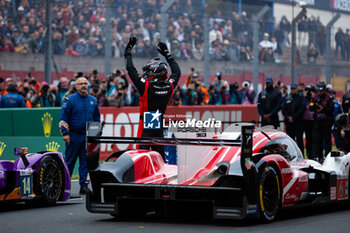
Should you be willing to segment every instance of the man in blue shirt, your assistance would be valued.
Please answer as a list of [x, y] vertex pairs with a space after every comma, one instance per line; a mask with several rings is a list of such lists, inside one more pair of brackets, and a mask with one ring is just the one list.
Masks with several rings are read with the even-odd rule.
[[96, 98], [88, 94], [88, 83], [85, 77], [77, 78], [76, 85], [77, 92], [66, 97], [63, 103], [60, 116], [60, 121], [59, 125], [63, 138], [66, 143], [65, 157], [71, 175], [72, 175], [75, 163], [79, 156], [79, 172], [80, 194], [86, 194], [88, 187], [87, 179], [88, 171], [86, 155], [86, 122], [100, 122], [100, 114]]
[[6, 94], [1, 97], [0, 104], [0, 108], [20, 108], [25, 107], [24, 97], [16, 93], [18, 92], [17, 91], [16, 84], [11, 83], [11, 84], [8, 85], [7, 90], [8, 94]]

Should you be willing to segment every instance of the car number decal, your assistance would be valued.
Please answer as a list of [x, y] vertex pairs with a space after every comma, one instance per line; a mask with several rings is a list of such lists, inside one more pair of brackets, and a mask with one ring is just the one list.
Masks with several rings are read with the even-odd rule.
[[27, 196], [32, 194], [33, 181], [32, 176], [21, 176], [20, 179], [20, 186], [21, 196]]
[[347, 179], [338, 179], [337, 182], [337, 200], [342, 200], [347, 198]]

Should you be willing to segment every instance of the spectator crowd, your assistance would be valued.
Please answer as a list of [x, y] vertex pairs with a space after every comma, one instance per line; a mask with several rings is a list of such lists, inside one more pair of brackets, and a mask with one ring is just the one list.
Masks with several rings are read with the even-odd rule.
[[[44, 81], [40, 84], [29, 72], [22, 82], [18, 79], [9, 77], [8, 79], [0, 78], [0, 99], [3, 104], [0, 107], [48, 107], [61, 106], [65, 97], [76, 92], [76, 79], [79, 77], [87, 77], [89, 84], [89, 93], [97, 98], [99, 106], [113, 106], [117, 107], [128, 106], [139, 106], [139, 94], [135, 86], [129, 83], [124, 71], [114, 70], [111, 75], [100, 80], [98, 74], [98, 70], [92, 70], [86, 74], [82, 72], [77, 72], [71, 80], [66, 77], [60, 77], [58, 85], [50, 84]], [[240, 104], [253, 104], [256, 102], [255, 97], [255, 92], [249, 81], [244, 81], [241, 86], [238, 82], [230, 84], [225, 80], [223, 80], [221, 72], [217, 72], [215, 79], [208, 87], [203, 83], [200, 75], [192, 69], [186, 79], [185, 85], [176, 87], [173, 96], [169, 104], [174, 106], [187, 105], [203, 105]], [[13, 100], [5, 102], [5, 99], [11, 97], [15, 96]], [[8, 102], [21, 102], [15, 106]]]
[[[53, 53], [58, 55], [83, 56], [104, 56], [105, 50], [105, 32], [107, 0], [76, 0], [74, 1], [53, 1], [52, 6], [52, 45]], [[134, 57], [149, 58], [157, 56], [155, 48], [160, 39], [161, 18], [160, 11], [165, 2], [164, 0], [116, 0], [112, 5], [111, 31], [112, 43], [112, 57], [121, 57], [123, 50], [131, 35], [137, 36], [138, 42], [134, 51]], [[13, 52], [25, 54], [37, 54], [44, 53], [44, 40], [46, 31], [45, 22], [46, 18], [44, 2], [29, 0], [12, 1], [8, 0], [0, 0], [0, 52]], [[209, 26], [210, 59], [236, 62], [253, 61], [252, 18], [244, 11], [239, 14], [235, 11], [217, 9], [210, 15]], [[167, 13], [168, 25], [166, 35], [166, 41], [175, 59], [190, 60], [203, 60], [204, 54], [204, 32], [203, 23], [205, 6], [202, 1], [176, 0]], [[259, 59], [260, 63], [280, 63], [285, 46], [290, 45], [289, 36], [291, 29], [291, 23], [284, 15], [279, 22], [274, 18], [265, 18], [260, 21]], [[319, 54], [323, 57], [325, 49], [325, 28], [318, 17], [311, 16], [311, 18], [306, 17], [298, 24], [299, 44], [307, 37], [309, 48], [312, 43], [317, 53], [307, 53], [307, 61], [314, 62]], [[334, 38], [337, 44], [337, 50], [340, 49], [343, 59], [349, 59], [349, 30], [343, 33], [341, 29]], [[302, 62], [300, 55], [297, 62]]]

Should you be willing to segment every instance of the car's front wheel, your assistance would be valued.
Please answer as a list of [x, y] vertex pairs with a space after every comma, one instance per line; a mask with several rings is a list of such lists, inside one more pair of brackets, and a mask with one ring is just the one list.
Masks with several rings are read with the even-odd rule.
[[42, 201], [43, 201], [47, 204], [55, 204], [56, 202], [59, 198], [61, 194], [63, 187], [63, 179], [62, 170], [61, 170], [59, 165], [56, 160], [49, 156], [46, 156], [41, 160], [39, 174], [38, 173], [39, 190], [39, 194], [41, 197]]
[[280, 181], [279, 176], [274, 167], [268, 164], [261, 173], [259, 183], [259, 206], [261, 219], [266, 222], [270, 222], [274, 220], [279, 210], [281, 195], [281, 185]]

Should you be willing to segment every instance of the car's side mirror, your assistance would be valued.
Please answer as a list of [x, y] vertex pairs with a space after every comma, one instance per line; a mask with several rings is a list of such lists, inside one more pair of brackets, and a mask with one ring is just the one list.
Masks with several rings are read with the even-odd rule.
[[14, 148], [14, 154], [18, 156], [24, 155], [28, 153], [28, 148], [26, 147], [18, 147]]
[[26, 147], [17, 147], [15, 148], [14, 149], [14, 154], [21, 157], [22, 160], [26, 168], [29, 164], [29, 162], [25, 155], [28, 154], [28, 148]]

